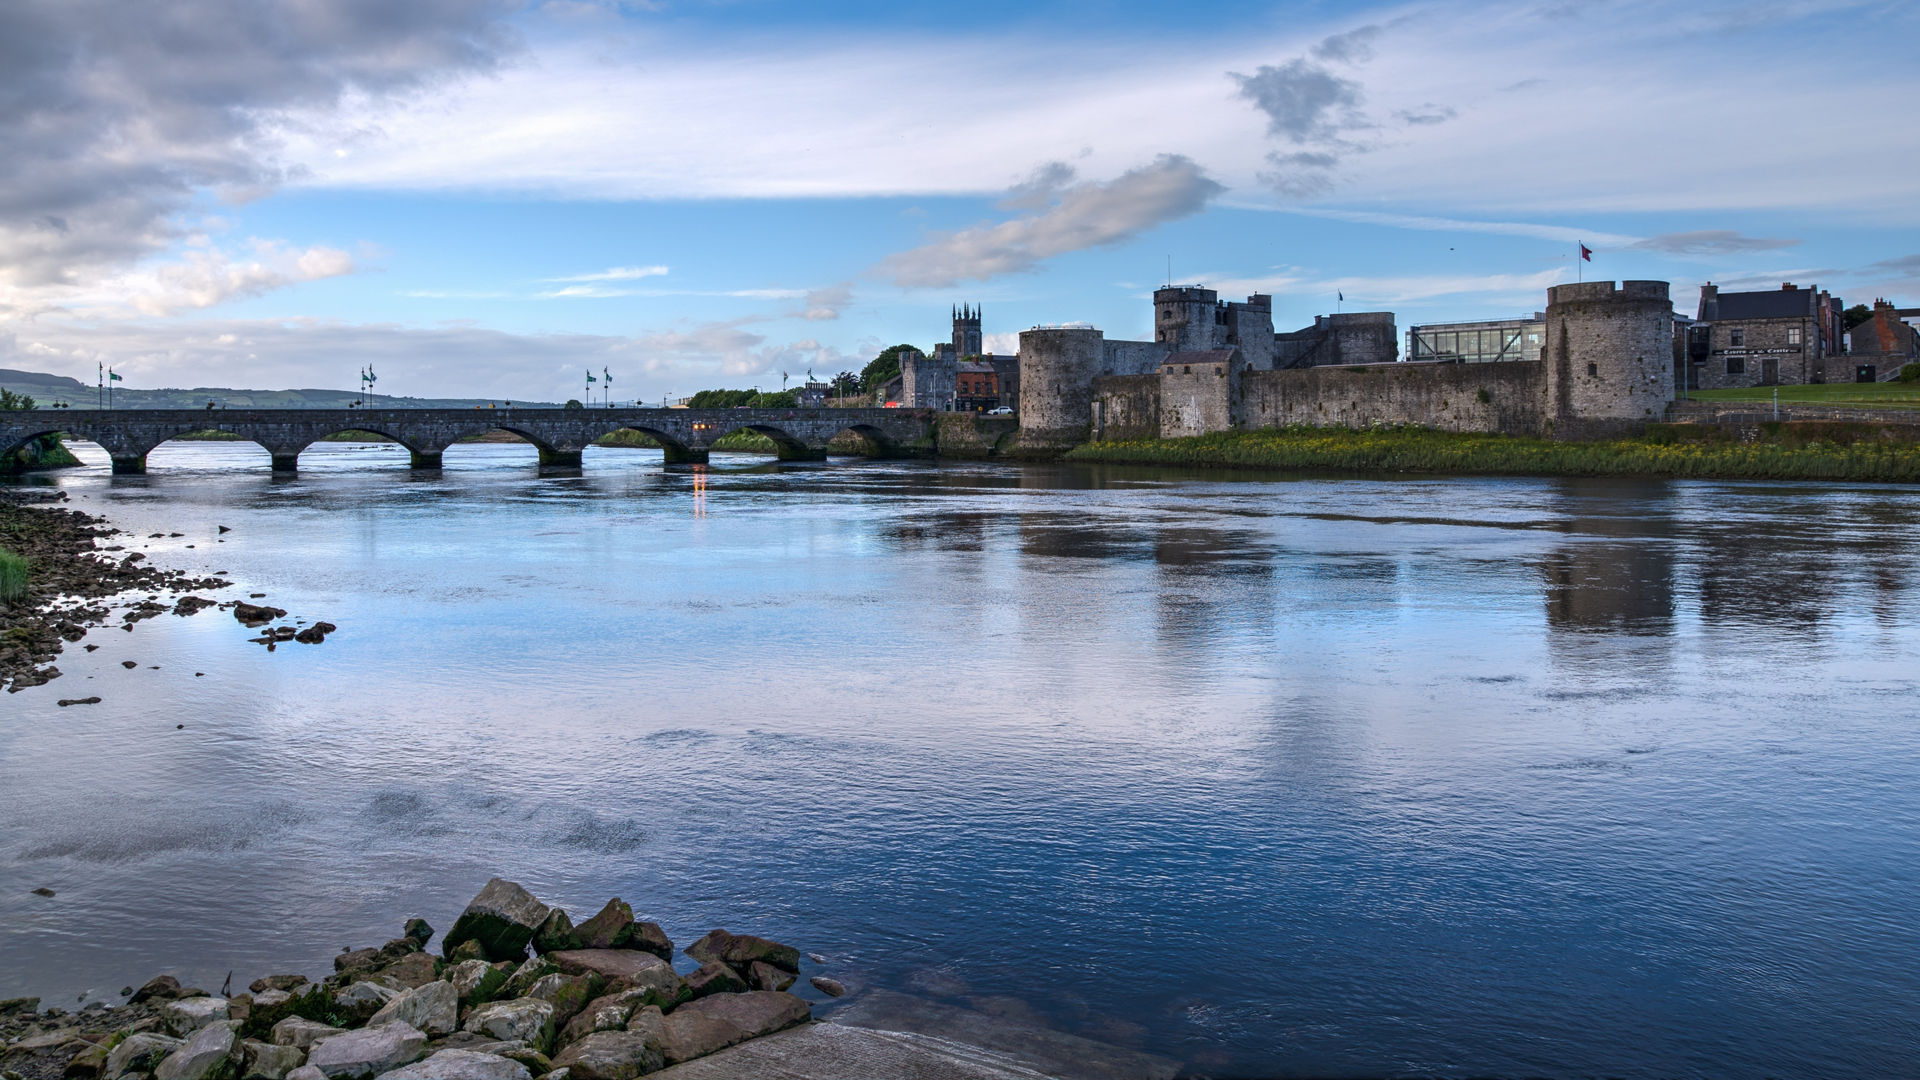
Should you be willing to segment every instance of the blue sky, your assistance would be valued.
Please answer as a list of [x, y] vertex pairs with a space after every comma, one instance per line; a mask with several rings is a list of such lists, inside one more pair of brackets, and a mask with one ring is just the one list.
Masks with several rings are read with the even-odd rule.
[[0, 58], [0, 281], [0, 365], [87, 377], [105, 360], [136, 385], [347, 386], [370, 360], [390, 393], [557, 399], [576, 392], [585, 369], [612, 368], [618, 397], [657, 397], [857, 368], [886, 344], [943, 340], [951, 303], [982, 303], [990, 343], [1006, 352], [1029, 325], [1088, 322], [1119, 338], [1148, 334], [1150, 290], [1166, 280], [1272, 294], [1281, 330], [1335, 308], [1391, 310], [1406, 324], [1534, 311], [1584, 241], [1597, 252], [1589, 277], [1668, 279], [1684, 312], [1707, 279], [1738, 288], [1817, 283], [1855, 302], [1883, 296], [1920, 306], [1920, 140], [1905, 107], [1920, 97], [1914, 64], [1858, 62], [1866, 43], [1913, 41], [1920, 17], [1904, 4], [1425, 3], [1421, 4], [1017, 4], [541, 3], [210, 0], [162, 14], [96, 0], [25, 0], [0, 14], [0, 39], [25, 52]]

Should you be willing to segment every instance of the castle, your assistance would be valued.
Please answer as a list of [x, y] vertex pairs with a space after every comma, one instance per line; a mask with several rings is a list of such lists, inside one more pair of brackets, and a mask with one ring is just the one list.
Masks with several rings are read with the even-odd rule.
[[[1054, 451], [1091, 440], [1190, 436], [1220, 431], [1305, 425], [1361, 427], [1376, 424], [1410, 424], [1450, 431], [1524, 433], [1578, 438], [1618, 432], [1664, 418], [1674, 397], [1674, 326], [1666, 281], [1568, 283], [1548, 289], [1545, 342], [1537, 358], [1483, 364], [1392, 362], [1398, 347], [1390, 313], [1324, 317], [1300, 334], [1274, 334], [1270, 298], [1256, 293], [1244, 302], [1220, 302], [1212, 289], [1170, 286], [1154, 293], [1155, 341], [1108, 341], [1099, 329], [1037, 328], [1020, 333], [1019, 446], [1030, 452]], [[1317, 328], [1319, 339], [1299, 347]]]

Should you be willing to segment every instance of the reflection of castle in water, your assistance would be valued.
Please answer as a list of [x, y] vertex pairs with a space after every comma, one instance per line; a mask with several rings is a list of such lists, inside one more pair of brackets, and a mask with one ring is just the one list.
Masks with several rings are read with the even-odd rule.
[[1540, 561], [1548, 626], [1563, 630], [1600, 630], [1662, 636], [1673, 632], [1676, 610], [1676, 541], [1669, 485], [1661, 482], [1621, 481], [1580, 481], [1561, 484], [1562, 503], [1569, 516], [1565, 527], [1573, 537]]

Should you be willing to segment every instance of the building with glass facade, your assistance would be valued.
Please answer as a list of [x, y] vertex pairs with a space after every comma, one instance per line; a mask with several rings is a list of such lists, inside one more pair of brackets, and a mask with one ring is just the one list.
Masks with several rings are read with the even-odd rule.
[[1436, 324], [1410, 327], [1407, 333], [1406, 359], [1417, 362], [1483, 363], [1520, 360], [1541, 360], [1545, 339], [1545, 314], [1537, 312], [1531, 318]]

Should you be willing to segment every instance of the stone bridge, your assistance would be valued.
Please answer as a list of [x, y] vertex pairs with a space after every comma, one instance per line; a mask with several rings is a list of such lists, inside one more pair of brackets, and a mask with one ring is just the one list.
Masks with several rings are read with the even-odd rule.
[[367, 431], [392, 439], [410, 450], [414, 469], [438, 469], [445, 448], [461, 438], [500, 429], [520, 436], [536, 446], [542, 466], [579, 467], [585, 446], [622, 428], [643, 432], [663, 445], [667, 463], [704, 463], [714, 442], [731, 433], [747, 429], [771, 438], [782, 460], [825, 460], [829, 441], [846, 431], [864, 437], [880, 456], [919, 456], [932, 452], [935, 417], [928, 409], [670, 409], [648, 408], [578, 409], [497, 408], [493, 409], [281, 409], [45, 410], [0, 412], [0, 451], [8, 451], [42, 434], [63, 433], [98, 443], [110, 453], [114, 473], [144, 473], [148, 452], [173, 437], [208, 430], [227, 432], [262, 445], [271, 455], [274, 472], [294, 472], [300, 452], [313, 442], [342, 431]]

